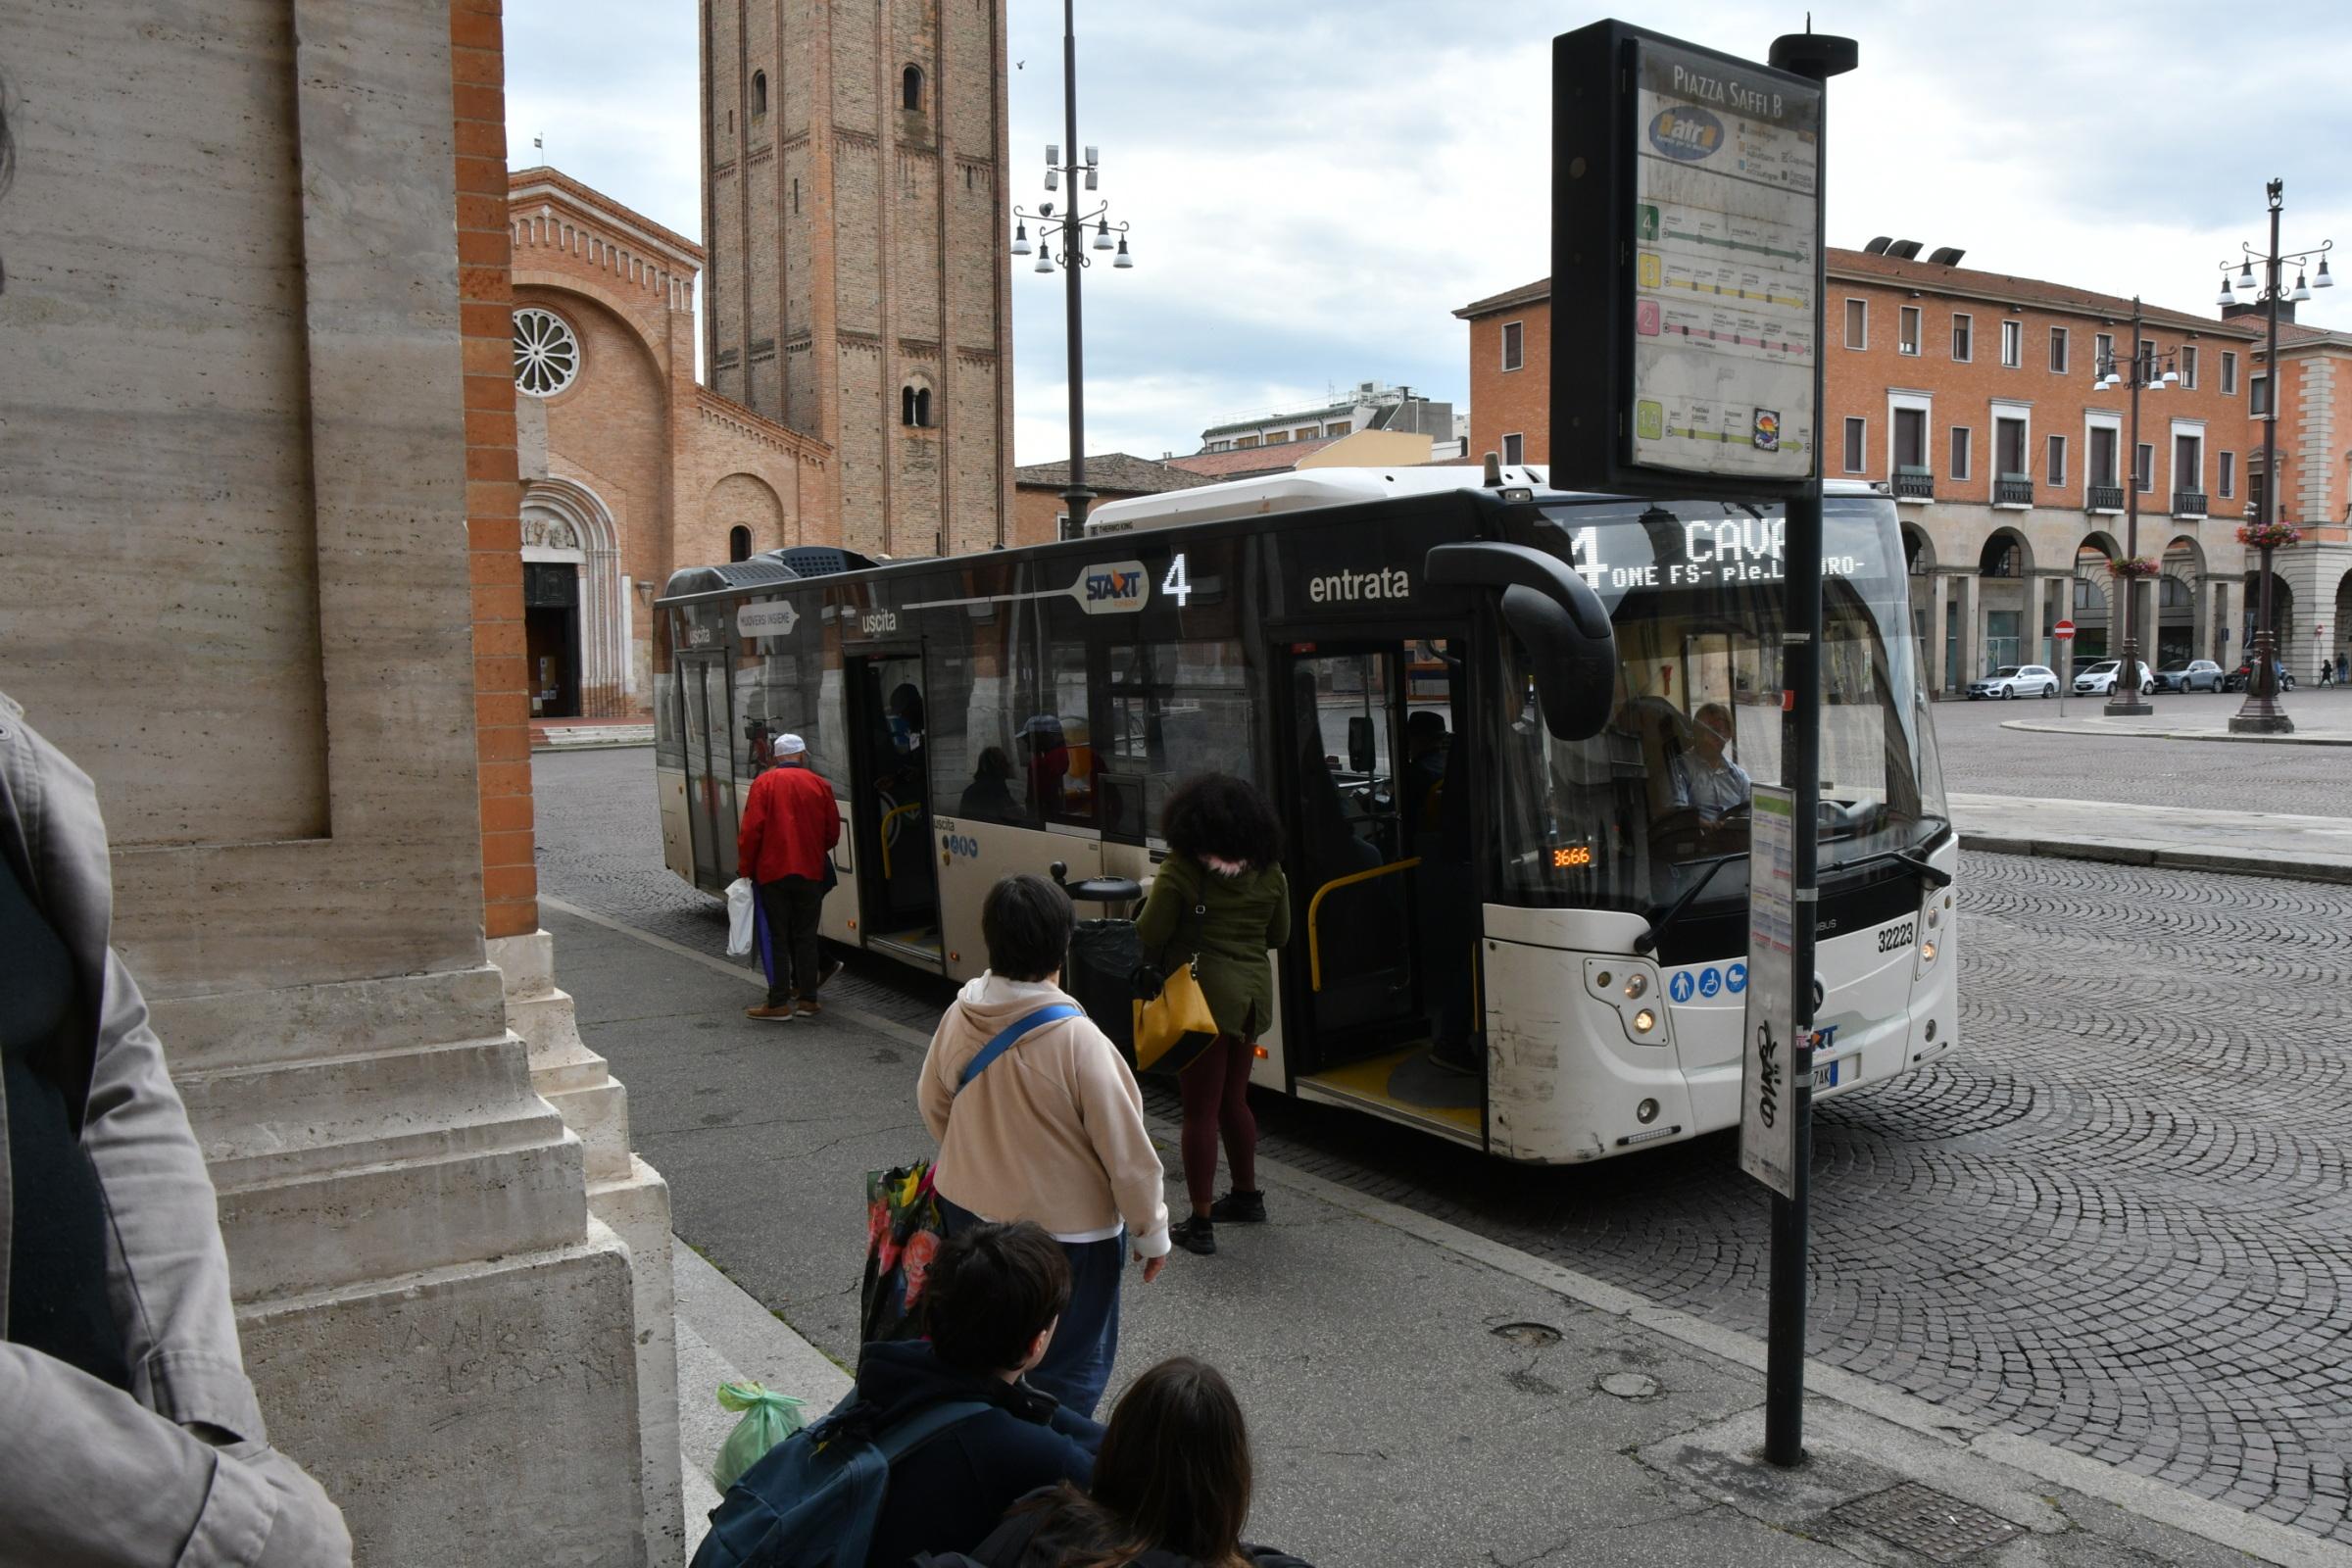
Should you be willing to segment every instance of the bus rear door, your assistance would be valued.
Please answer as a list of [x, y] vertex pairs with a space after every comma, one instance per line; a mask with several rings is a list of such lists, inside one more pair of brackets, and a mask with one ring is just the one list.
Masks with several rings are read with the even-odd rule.
[[942, 970], [944, 955], [929, 802], [926, 683], [920, 653], [910, 650], [845, 659], [852, 760], [851, 812], [864, 947], [927, 968]]
[[675, 691], [685, 747], [685, 792], [696, 886], [720, 894], [737, 875], [737, 840], [739, 812], [734, 766], [734, 729], [728, 657], [720, 652], [678, 653]]

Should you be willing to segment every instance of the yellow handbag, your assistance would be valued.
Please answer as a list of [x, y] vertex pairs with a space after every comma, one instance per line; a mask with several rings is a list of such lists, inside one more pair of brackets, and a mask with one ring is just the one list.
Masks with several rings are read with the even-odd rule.
[[[1192, 958], [1164, 974], [1152, 996], [1139, 996], [1133, 1004], [1133, 1038], [1137, 1070], [1175, 1074], [1191, 1064], [1217, 1039], [1220, 1031], [1198, 976], [1198, 953]], [[1205, 906], [1197, 905], [1193, 911], [1197, 923], [1205, 913]]]

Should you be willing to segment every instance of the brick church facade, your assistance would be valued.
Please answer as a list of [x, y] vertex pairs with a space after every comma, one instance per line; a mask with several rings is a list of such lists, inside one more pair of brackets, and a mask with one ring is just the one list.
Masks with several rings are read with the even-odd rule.
[[1011, 521], [1009, 220], [1003, 188], [1006, 155], [1005, 16], [1002, 0], [875, 0], [853, 7], [816, 0], [703, 0], [704, 233], [710, 250], [704, 318], [710, 386], [764, 418], [812, 435], [836, 456], [829, 472], [844, 546], [880, 558], [963, 553], [1005, 542]]
[[521, 508], [527, 682], [533, 718], [643, 719], [650, 713], [653, 603], [672, 570], [802, 543], [838, 543], [831, 453], [826, 445], [737, 404], [696, 381], [694, 306], [703, 248], [555, 170], [533, 167], [508, 177], [514, 286], [515, 400], [525, 484]]

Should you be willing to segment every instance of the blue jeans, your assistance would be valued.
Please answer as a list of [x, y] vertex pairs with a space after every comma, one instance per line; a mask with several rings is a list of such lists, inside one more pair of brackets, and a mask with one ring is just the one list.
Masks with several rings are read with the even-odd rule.
[[[1028, 1383], [1054, 1396], [1065, 1408], [1092, 1420], [1115, 1360], [1119, 1329], [1121, 1276], [1127, 1253], [1127, 1234], [1123, 1228], [1118, 1236], [1095, 1242], [1060, 1244], [1071, 1272], [1071, 1297], [1060, 1317], [1044, 1360], [1027, 1374]], [[942, 1196], [937, 1199], [947, 1234], [953, 1235], [985, 1221]]]

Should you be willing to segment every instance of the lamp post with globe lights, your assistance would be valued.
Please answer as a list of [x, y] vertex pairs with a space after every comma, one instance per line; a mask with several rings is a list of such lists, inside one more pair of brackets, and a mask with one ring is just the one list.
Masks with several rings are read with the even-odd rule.
[[2139, 558], [2137, 546], [2138, 499], [2141, 486], [2138, 432], [2142, 389], [2158, 391], [2178, 384], [2177, 350], [2160, 352], [2141, 337], [2142, 318], [2140, 299], [2134, 296], [2130, 329], [2132, 350], [2129, 360], [2119, 361], [2110, 348], [2095, 367], [2099, 391], [2128, 385], [2131, 395], [2130, 423], [2131, 475], [2127, 485], [2127, 536], [2125, 561], [2111, 564], [2111, 574], [2121, 593], [2121, 663], [2103, 712], [2110, 716], [2144, 715], [2153, 712], [2140, 686], [2136, 606], [2140, 582], [2148, 564]]
[[[2278, 357], [2278, 309], [2281, 301], [2309, 301], [2314, 290], [2333, 286], [2326, 254], [2333, 249], [2331, 239], [2300, 253], [2283, 253], [2278, 249], [2283, 181], [2275, 177], [2267, 185], [2270, 236], [2267, 254], [2242, 243], [2235, 280], [2229, 278], [2232, 263], [2220, 264], [2224, 278], [2217, 302], [2226, 307], [2239, 302], [2266, 306], [2267, 325], [2265, 400], [2259, 415], [2263, 422], [2263, 470], [2259, 502], [2247, 526], [2239, 530], [2240, 541], [2258, 548], [2260, 579], [2255, 640], [2251, 651], [2247, 694], [2240, 710], [2229, 722], [2232, 733], [2291, 733], [2293, 722], [2278, 703], [2278, 657], [2274, 616], [2273, 551], [2301, 537], [2292, 525], [2279, 520], [2276, 433], [2282, 379]], [[2297, 278], [2291, 291], [2282, 284], [2287, 263], [2296, 264]], [[2317, 277], [2307, 281], [2306, 268], [2317, 257]], [[2263, 276], [2258, 283], [2253, 263], [2263, 262]]]
[[1034, 271], [1050, 275], [1055, 265], [1054, 237], [1061, 241], [1058, 260], [1065, 276], [1069, 438], [1069, 474], [1062, 496], [1065, 502], [1064, 538], [1081, 538], [1088, 504], [1095, 495], [1085, 484], [1082, 307], [1081, 273], [1092, 263], [1086, 254], [1089, 224], [1093, 226], [1092, 250], [1114, 251], [1113, 268], [1128, 269], [1134, 265], [1127, 244], [1128, 223], [1108, 220], [1106, 201], [1086, 212], [1080, 192], [1096, 190], [1099, 172], [1098, 148], [1077, 145], [1073, 0], [1064, 0], [1065, 144], [1072, 162], [1061, 163], [1062, 146], [1047, 146], [1045, 188], [1053, 192], [1067, 175], [1070, 200], [1058, 215], [1054, 201], [1041, 201], [1034, 212], [1015, 206], [1016, 227], [1010, 254], [1022, 258], [1032, 253], [1027, 224], [1038, 224]]

